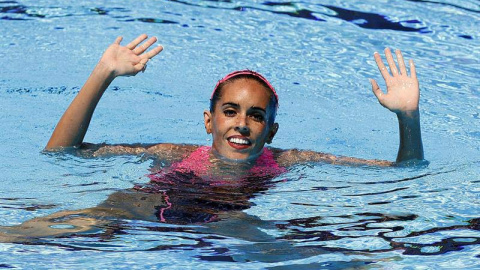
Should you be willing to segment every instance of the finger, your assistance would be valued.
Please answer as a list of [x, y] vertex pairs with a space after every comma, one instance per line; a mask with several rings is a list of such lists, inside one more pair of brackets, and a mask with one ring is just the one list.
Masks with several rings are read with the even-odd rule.
[[391, 52], [389, 48], [387, 48], [384, 50], [388, 65], [389, 65], [390, 70], [392, 74], [392, 76], [394, 76], [398, 75], [398, 71], [395, 63]]
[[157, 55], [158, 54], [163, 50], [163, 47], [160, 45], [156, 47], [146, 53], [142, 54], [141, 57], [143, 58], [150, 59]]
[[153, 37], [149, 39], [144, 43], [139, 46], [138, 46], [132, 51], [136, 54], [139, 55], [146, 51], [149, 47], [157, 41], [156, 37]]
[[396, 53], [397, 61], [397, 62], [399, 66], [400, 71], [402, 75], [407, 75], [407, 72], [404, 60], [400, 50], [397, 49], [395, 52]]
[[141, 59], [140, 62], [135, 65], [134, 64], [135, 74], [136, 74], [141, 71], [144, 72], [146, 67], [146, 65], [148, 61], [148, 59], [144, 58], [145, 59]]
[[139, 44], [143, 41], [149, 37], [145, 34], [143, 34], [139, 36], [127, 45], [125, 46], [129, 49], [132, 50]]
[[370, 81], [372, 85], [372, 91], [382, 105], [383, 95], [384, 95], [377, 83], [374, 79], [370, 79]]
[[374, 58], [376, 62], [377, 66], [379, 70], [382, 75], [382, 76], [386, 81], [390, 76], [390, 75], [387, 70], [383, 62], [379, 53], [377, 52], [374, 53]]
[[416, 70], [413, 60], [409, 60], [410, 70], [411, 78], [416, 79], [417, 79]]
[[123, 37], [119, 36], [118, 36], [114, 42], [114, 44], [116, 44], [120, 45], [120, 44], [123, 39]]

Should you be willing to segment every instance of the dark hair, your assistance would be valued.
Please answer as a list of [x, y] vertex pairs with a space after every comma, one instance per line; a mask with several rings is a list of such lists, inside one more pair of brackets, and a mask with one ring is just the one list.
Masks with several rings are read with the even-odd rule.
[[278, 101], [272, 90], [270, 88], [265, 82], [255, 76], [246, 74], [242, 74], [231, 78], [219, 84], [216, 89], [210, 100], [210, 112], [214, 112], [215, 107], [218, 101], [221, 97], [221, 93], [223, 88], [226, 84], [231, 83], [237, 80], [242, 79], [250, 79], [254, 80], [262, 85], [265, 89], [269, 91], [270, 95], [270, 100], [268, 106], [269, 111], [271, 112], [267, 120], [269, 124], [274, 124], [278, 106]]

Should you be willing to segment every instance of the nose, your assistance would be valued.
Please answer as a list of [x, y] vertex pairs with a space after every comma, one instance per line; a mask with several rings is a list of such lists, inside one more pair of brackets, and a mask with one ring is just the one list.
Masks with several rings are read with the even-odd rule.
[[237, 123], [237, 124], [234, 129], [238, 132], [243, 135], [249, 135], [250, 129], [247, 124], [246, 117], [239, 117]]
[[236, 131], [243, 135], [249, 135], [250, 130], [248, 126], [236, 126], [235, 128], [235, 132]]

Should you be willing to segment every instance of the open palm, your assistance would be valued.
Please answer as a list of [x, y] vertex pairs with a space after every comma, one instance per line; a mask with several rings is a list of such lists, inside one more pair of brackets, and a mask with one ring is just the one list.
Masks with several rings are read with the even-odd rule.
[[163, 50], [163, 46], [158, 46], [148, 52], [144, 52], [158, 40], [154, 37], [149, 39], [141, 45], [138, 45], [148, 38], [147, 34], [142, 34], [125, 46], [121, 46], [122, 37], [118, 37], [113, 44], [108, 47], [101, 59], [101, 63], [105, 65], [113, 72], [114, 76], [134, 76], [139, 72], [144, 70], [149, 59], [151, 59]]
[[390, 49], [385, 49], [385, 54], [391, 74], [389, 72], [383, 62], [380, 55], [376, 52], [374, 55], [375, 60], [380, 71], [386, 83], [387, 89], [386, 93], [382, 92], [376, 81], [371, 78], [372, 89], [380, 104], [393, 112], [398, 113], [413, 111], [418, 110], [419, 99], [420, 95], [419, 90], [419, 85], [414, 64], [412, 60], [409, 61], [410, 71], [410, 76], [408, 76], [406, 67], [400, 49], [395, 51], [399, 68], [397, 68]]

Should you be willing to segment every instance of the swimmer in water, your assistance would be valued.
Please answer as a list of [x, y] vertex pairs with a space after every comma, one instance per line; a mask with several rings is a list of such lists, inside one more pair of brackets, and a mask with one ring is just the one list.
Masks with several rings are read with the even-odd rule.
[[[237, 71], [227, 75], [217, 83], [211, 96], [210, 109], [203, 112], [206, 132], [213, 135], [212, 146], [200, 146], [184, 144], [118, 145], [90, 144], [83, 142], [93, 113], [102, 95], [114, 79], [119, 76], [133, 76], [145, 70], [147, 62], [164, 49], [160, 46], [147, 50], [158, 40], [154, 37], [148, 39], [147, 35], [141, 35], [125, 46], [120, 45], [123, 38], [119, 37], [107, 49], [89, 77], [58, 123], [46, 147], [46, 151], [60, 151], [64, 149], [75, 149], [88, 156], [123, 155], [145, 155], [154, 159], [150, 183], [111, 194], [107, 200], [96, 207], [80, 210], [59, 212], [45, 217], [38, 217], [16, 226], [0, 228], [0, 241], [11, 242], [31, 241], [41, 237], [98, 231], [119, 219], [133, 219], [181, 224], [195, 224], [225, 223], [226, 232], [233, 222], [248, 223], [259, 221], [256, 217], [249, 216], [242, 211], [250, 207], [250, 199], [273, 184], [272, 179], [284, 173], [289, 166], [307, 162], [323, 162], [335, 164], [383, 166], [406, 165], [420, 163], [424, 159], [419, 117], [419, 86], [413, 61], [409, 61], [410, 71], [409, 76], [400, 50], [396, 50], [397, 66], [389, 49], [384, 50], [390, 70], [385, 67], [379, 54], [375, 53], [374, 58], [387, 86], [387, 93], [382, 92], [375, 80], [371, 80], [372, 89], [380, 104], [396, 114], [399, 122], [400, 144], [396, 162], [336, 156], [331, 154], [293, 149], [287, 150], [264, 147], [271, 143], [280, 126], [275, 121], [278, 104], [278, 95], [268, 80], [258, 73], [248, 70]], [[258, 240], [266, 235], [258, 229]], [[238, 237], [241, 232], [235, 231], [231, 234]], [[219, 225], [211, 227], [218, 231]]]
[[[270, 144], [278, 130], [279, 126], [274, 120], [278, 106], [278, 95], [268, 80], [256, 72], [245, 70], [229, 74], [218, 82], [211, 97], [210, 109], [203, 113], [206, 132], [212, 135], [213, 141], [211, 147], [200, 147], [195, 145], [162, 143], [151, 145], [101, 145], [85, 144], [83, 140], [95, 109], [104, 92], [115, 78], [121, 76], [133, 76], [145, 70], [147, 62], [162, 51], [163, 47], [159, 46], [147, 51], [157, 40], [155, 37], [149, 38], [144, 33], [125, 46], [120, 45], [123, 37], [118, 37], [113, 44], [108, 47], [86, 82], [68, 108], [58, 123], [46, 147], [47, 151], [56, 151], [67, 148], [82, 149], [93, 152], [93, 156], [123, 154], [146, 155], [179, 166], [192, 168], [196, 164], [184, 164], [183, 159], [199, 164], [206, 160], [212, 164], [218, 159], [254, 165], [258, 162], [263, 162], [264, 167], [275, 166], [282, 168], [305, 162], [324, 162], [336, 164], [391, 166], [418, 162], [424, 159], [419, 117], [419, 86], [413, 61], [409, 60], [410, 72], [409, 76], [400, 50], [395, 51], [398, 67], [395, 63], [391, 51], [387, 48], [385, 52], [390, 72], [386, 68], [379, 54], [375, 53], [374, 58], [387, 86], [387, 93], [382, 92], [375, 80], [371, 79], [372, 89], [380, 104], [396, 114], [399, 122], [400, 144], [396, 162], [336, 156], [331, 154], [293, 149], [289, 150], [266, 148], [264, 144]], [[199, 174], [206, 173], [204, 169], [197, 169]]]

